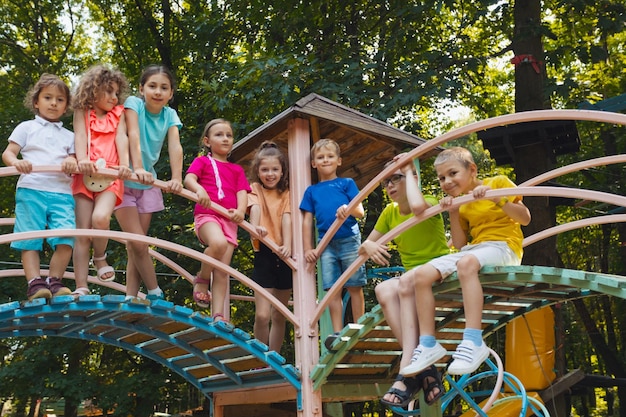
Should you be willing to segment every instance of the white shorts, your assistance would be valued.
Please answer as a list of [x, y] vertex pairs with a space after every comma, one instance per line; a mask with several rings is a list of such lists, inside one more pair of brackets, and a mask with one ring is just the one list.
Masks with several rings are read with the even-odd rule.
[[427, 263], [432, 266], [440, 272], [442, 279], [457, 271], [456, 265], [459, 260], [467, 255], [472, 255], [478, 260], [481, 267], [487, 265], [496, 266], [521, 265], [521, 260], [509, 246], [504, 241], [490, 241], [473, 245], [471, 244], [466, 245], [458, 252], [445, 255], [433, 259]]

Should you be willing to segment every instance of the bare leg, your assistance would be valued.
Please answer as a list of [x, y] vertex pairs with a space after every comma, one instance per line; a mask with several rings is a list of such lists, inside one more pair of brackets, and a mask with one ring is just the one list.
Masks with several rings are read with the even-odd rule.
[[483, 293], [482, 286], [478, 277], [478, 273], [480, 269], [480, 265], [477, 259], [472, 255], [466, 255], [457, 262], [457, 273], [459, 281], [461, 285], [466, 322], [466, 328], [478, 329], [482, 329]]
[[[215, 269], [213, 270], [212, 293], [212, 303], [211, 310], [213, 317], [221, 317], [228, 319], [231, 314], [226, 314], [226, 301], [229, 288], [229, 275], [221, 270]], [[229, 265], [235, 248], [232, 244], [228, 243], [226, 250], [219, 259], [224, 264]]]
[[[92, 228], [100, 230], [110, 230], [110, 221], [116, 201], [116, 197], [114, 193], [109, 191], [104, 191], [96, 196], [95, 204], [93, 208], [92, 217]], [[106, 255], [106, 250], [108, 243], [108, 238], [99, 238], [93, 237], [92, 244], [94, 251], [94, 264], [97, 270], [109, 265], [105, 259], [97, 261], [96, 258], [101, 258]], [[102, 279], [108, 279], [114, 276], [115, 272], [107, 272], [102, 275]]]
[[375, 288], [376, 297], [383, 311], [384, 316], [393, 334], [402, 346], [402, 337], [401, 318], [399, 290], [399, 279], [395, 278], [391, 278], [380, 283]]
[[[378, 285], [375, 290], [378, 299], [381, 304], [386, 319], [402, 348], [402, 354], [399, 366], [401, 369], [410, 363], [413, 350], [417, 344], [418, 335], [417, 318], [415, 304], [414, 289], [409, 280], [391, 279]], [[407, 387], [403, 379], [393, 383], [391, 387], [402, 391], [406, 391]], [[400, 401], [395, 394], [388, 392], [383, 397], [384, 400], [392, 403]], [[411, 270], [406, 274], [411, 274]]]
[[23, 268], [25, 273], [25, 277], [27, 281], [29, 281], [36, 277], [40, 277], [40, 255], [38, 250], [21, 250], [21, 259]]
[[[415, 291], [409, 280], [403, 279], [404, 275], [398, 280], [398, 295], [400, 303], [401, 330], [402, 338], [401, 347], [402, 345], [402, 355], [400, 363], [400, 368], [409, 365], [413, 351], [417, 345], [418, 341], [420, 327], [418, 325], [418, 318], [416, 308]], [[415, 269], [404, 274], [413, 274]]]
[[[221, 227], [218, 223], [210, 222], [202, 225], [199, 231], [201, 240], [207, 243], [207, 248], [204, 250], [204, 254], [216, 259], [229, 266], [234, 250], [234, 246], [226, 240]], [[207, 263], [202, 263], [198, 276], [208, 281], [212, 279], [211, 290], [212, 294], [211, 301], [211, 312], [213, 316], [220, 316], [224, 317], [226, 296], [229, 285], [227, 274], [216, 269]], [[195, 283], [193, 292], [205, 292], [209, 289], [207, 284]]]
[[253, 331], [255, 338], [269, 346], [269, 342], [271, 309], [271, 304], [266, 298], [256, 293], [255, 294], [255, 319]]
[[411, 271], [411, 275], [405, 274], [400, 278], [401, 282], [407, 278], [414, 287], [415, 307], [417, 311], [418, 322], [421, 335], [426, 335], [435, 336], [435, 301], [431, 285], [441, 279], [439, 271], [430, 265], [426, 264]]
[[[285, 337], [286, 319], [279, 311], [272, 307], [271, 311], [271, 325], [269, 337], [269, 345], [270, 349], [280, 353], [280, 350]], [[292, 292], [290, 289], [283, 290], [275, 289], [272, 292], [283, 305], [287, 306]]]
[[363, 288], [361, 287], [346, 287], [350, 295], [352, 311], [353, 318], [353, 322], [356, 323], [360, 317], [364, 315], [365, 311], [365, 306]]
[[52, 277], [63, 278], [70, 260], [72, 256], [73, 251], [71, 246], [63, 244], [57, 245], [53, 254], [50, 261], [50, 276]]
[[[402, 348], [402, 354], [400, 364], [400, 369], [410, 364], [413, 351], [418, 343], [420, 330], [416, 308], [416, 291], [414, 285], [414, 281], [417, 277], [418, 271], [415, 269], [405, 273], [397, 280], [387, 280], [391, 282], [380, 289], [376, 288], [377, 297], [383, 298], [385, 305], [381, 302], [385, 316], [393, 332], [398, 338]], [[384, 400], [391, 403], [399, 403], [400, 399], [393, 393], [388, 392], [383, 397]], [[403, 391], [407, 390], [407, 386], [403, 380], [395, 381], [392, 387]], [[428, 393], [429, 401], [436, 397], [439, 393], [438, 388], [434, 388]], [[394, 326], [398, 326], [398, 322], [400, 326], [399, 330], [394, 330]], [[396, 290], [396, 298], [394, 295], [393, 290]], [[433, 316], [433, 328], [434, 330], [434, 314]], [[432, 377], [427, 382], [431, 382]]]
[[[141, 242], [128, 242], [127, 247], [128, 259], [126, 275], [126, 294], [130, 296], [137, 296], [142, 280], [148, 290], [156, 289], [158, 285], [154, 264], [149, 253], [149, 245]], [[152, 213], [138, 213], [137, 207], [125, 207], [114, 211], [121, 228], [124, 232], [147, 235], [151, 221]]]
[[[73, 254], [73, 262], [76, 284], [76, 288], [88, 288], [88, 276], [91, 241], [90, 237], [86, 236], [77, 236], [75, 240]], [[92, 229], [92, 214], [94, 203], [92, 200], [82, 195], [75, 195], [75, 202], [76, 224], [77, 229]]]
[[330, 317], [334, 333], [335, 332], [339, 332], [343, 327], [343, 304], [341, 294], [334, 296], [330, 301], [329, 306]]

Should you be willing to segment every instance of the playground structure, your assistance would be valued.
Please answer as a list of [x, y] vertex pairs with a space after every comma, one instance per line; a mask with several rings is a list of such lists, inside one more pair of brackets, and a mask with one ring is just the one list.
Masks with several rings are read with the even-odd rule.
[[[329, 294], [336, 294], [348, 278], [365, 259], [359, 258], [325, 297], [317, 301], [309, 295], [316, 291], [314, 272], [308, 269], [304, 260], [302, 242], [294, 239], [293, 258], [289, 263], [294, 271], [294, 311], [288, 309], [243, 274], [196, 251], [168, 241], [107, 230], [98, 234], [120, 242], [142, 239], [157, 248], [175, 252], [213, 265], [254, 290], [263, 293], [294, 327], [296, 354], [295, 364], [286, 364], [282, 357], [232, 325], [214, 321], [202, 313], [164, 301], [125, 302], [123, 296], [61, 296], [50, 301], [12, 302], [0, 306], [0, 336], [5, 337], [38, 336], [44, 335], [78, 338], [111, 344], [151, 358], [183, 376], [212, 401], [213, 416], [236, 415], [228, 412], [236, 405], [293, 402], [299, 416], [323, 416], [323, 404], [376, 399], [383, 395], [397, 372], [400, 349], [385, 323], [379, 307], [367, 313], [357, 324], [345, 327], [332, 352], [320, 352], [318, 324], [327, 305]], [[546, 110], [503, 116], [467, 125], [427, 142], [388, 125], [312, 94], [238, 142], [233, 150], [233, 159], [245, 167], [251, 153], [265, 139], [274, 139], [289, 155], [292, 207], [297, 207], [306, 187], [312, 182], [309, 155], [311, 142], [326, 136], [338, 140], [343, 151], [344, 169], [339, 175], [354, 177], [362, 190], [351, 204], [350, 208], [366, 198], [398, 165], [411, 159], [431, 157], [445, 142], [496, 126], [542, 120], [584, 120], [626, 125], [626, 115], [588, 110]], [[626, 278], [618, 276], [540, 266], [484, 268], [480, 273], [485, 295], [484, 333], [488, 336], [514, 319], [542, 307], [577, 298], [602, 294], [626, 298]], [[626, 155], [615, 155], [565, 166], [520, 184], [515, 193], [524, 196], [553, 196], [594, 201], [626, 207], [626, 197], [589, 190], [542, 186], [548, 180], [587, 168], [626, 162]], [[462, 299], [457, 279], [453, 277], [435, 288], [438, 321], [436, 338], [451, 352], [460, 341], [463, 324]], [[626, 215], [612, 214], [560, 225], [525, 238], [525, 246], [565, 231], [596, 224], [624, 222]], [[92, 230], [48, 231], [0, 235], [0, 243], [36, 237], [94, 235]], [[434, 206], [385, 235], [379, 242], [387, 242], [414, 224], [442, 212], [440, 206]], [[191, 283], [193, 275], [154, 250], [153, 256]], [[396, 164], [381, 170], [384, 163], [408, 146], [414, 148]], [[427, 407], [421, 415], [441, 415], [442, 407]], [[301, 218], [294, 209], [293, 231], [302, 230]], [[101, 283], [90, 277], [90, 282], [125, 291], [120, 283]], [[340, 225], [336, 222], [319, 245], [323, 247]], [[1, 276], [23, 276], [23, 270], [1, 271]], [[539, 397], [548, 400], [559, 391], [553, 387]], [[492, 190], [486, 197], [505, 196], [506, 190]], [[471, 201], [471, 195], [455, 199], [455, 206]], [[1, 168], [0, 175], [16, 175], [14, 168]], [[502, 370], [497, 360], [490, 363], [491, 371]], [[37, 171], [58, 170], [58, 167], [37, 167]], [[192, 193], [183, 191], [182, 196], [194, 200]], [[248, 233], [253, 230], [245, 221], [242, 226]], [[276, 249], [274, 242], [265, 242], [271, 249]], [[3, 219], [3, 224], [10, 225], [12, 219]], [[107, 174], [116, 175], [114, 170], [103, 170]], [[441, 406], [450, 404], [445, 396]], [[329, 413], [340, 415], [336, 408]]]

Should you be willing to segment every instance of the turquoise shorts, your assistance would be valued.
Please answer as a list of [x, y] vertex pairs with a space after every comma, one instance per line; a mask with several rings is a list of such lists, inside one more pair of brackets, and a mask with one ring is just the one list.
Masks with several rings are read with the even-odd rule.
[[[59, 193], [22, 188], [18, 188], [15, 197], [16, 201], [15, 214], [16, 219], [14, 229], [14, 233], [45, 230], [70, 229], [76, 229], [75, 216], [75, 204], [73, 196], [69, 194]], [[19, 250], [33, 250], [42, 251], [44, 238], [38, 239], [23, 240], [11, 242], [11, 248]], [[59, 243], [73, 247], [74, 237], [52, 237], [47, 239], [48, 243], [54, 250]]]

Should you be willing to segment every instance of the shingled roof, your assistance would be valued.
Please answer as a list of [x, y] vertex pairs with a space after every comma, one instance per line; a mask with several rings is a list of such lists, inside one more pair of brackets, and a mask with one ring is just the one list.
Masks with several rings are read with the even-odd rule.
[[[234, 145], [231, 156], [232, 160], [247, 169], [257, 147], [265, 140], [273, 140], [286, 152], [289, 121], [298, 118], [309, 120], [311, 144], [323, 137], [335, 140], [340, 145], [343, 162], [338, 171], [338, 176], [353, 177], [360, 188], [366, 184], [383, 169], [385, 163], [401, 152], [412, 149], [426, 141], [422, 138], [316, 94], [309, 94], [299, 100], [293, 105], [250, 133]], [[437, 153], [441, 149], [436, 149], [423, 156], [427, 158]]]

